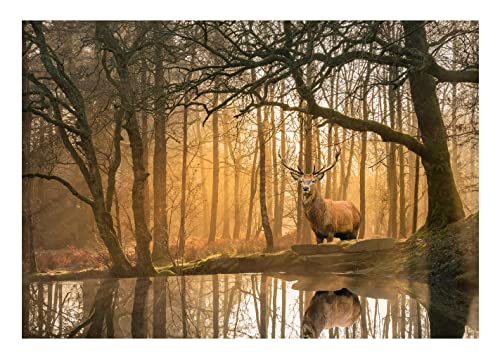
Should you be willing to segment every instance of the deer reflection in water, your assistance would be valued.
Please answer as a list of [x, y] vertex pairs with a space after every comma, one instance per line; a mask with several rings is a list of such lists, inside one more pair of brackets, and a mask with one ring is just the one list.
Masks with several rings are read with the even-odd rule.
[[301, 330], [301, 338], [319, 338], [323, 329], [330, 329], [334, 327], [348, 327], [357, 321], [361, 314], [361, 306], [358, 296], [344, 288], [337, 291], [317, 291], [312, 298], [310, 303], [304, 314]]

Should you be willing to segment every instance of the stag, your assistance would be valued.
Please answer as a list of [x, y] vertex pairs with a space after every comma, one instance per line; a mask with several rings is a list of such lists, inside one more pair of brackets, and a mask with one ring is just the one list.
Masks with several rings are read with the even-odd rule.
[[316, 292], [304, 314], [301, 329], [301, 338], [319, 338], [323, 329], [330, 329], [334, 327], [350, 327], [353, 323], [357, 321], [361, 313], [361, 306], [358, 296], [345, 288], [335, 291], [320, 291]]
[[361, 214], [357, 207], [351, 201], [334, 201], [331, 199], [324, 199], [316, 188], [316, 183], [322, 179], [325, 173], [333, 168], [338, 161], [341, 151], [337, 148], [334, 160], [329, 166], [323, 167], [318, 170], [313, 169], [313, 173], [304, 173], [299, 166], [295, 169], [288, 165], [286, 161], [280, 157], [282, 165], [289, 170], [293, 178], [301, 184], [303, 196], [302, 201], [305, 215], [315, 235], [318, 244], [323, 243], [325, 239], [331, 243], [335, 237], [341, 240], [347, 240], [356, 239], [360, 224]]

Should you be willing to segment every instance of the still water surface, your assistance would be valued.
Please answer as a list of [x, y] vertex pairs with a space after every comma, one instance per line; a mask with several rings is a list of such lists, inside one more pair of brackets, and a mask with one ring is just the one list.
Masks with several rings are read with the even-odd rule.
[[301, 276], [278, 274], [231, 274], [219, 275], [114, 279], [51, 282], [26, 284], [23, 289], [23, 325], [25, 337], [96, 337], [119, 338], [145, 337], [156, 338], [348, 338], [409, 338], [452, 337], [475, 338], [479, 337], [477, 292], [455, 298], [452, 291], [442, 287], [438, 296], [424, 284], [393, 280], [331, 275]]

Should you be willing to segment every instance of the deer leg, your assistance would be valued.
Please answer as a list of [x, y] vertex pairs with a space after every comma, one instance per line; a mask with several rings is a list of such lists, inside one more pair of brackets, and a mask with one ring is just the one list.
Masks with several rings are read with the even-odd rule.
[[316, 236], [317, 245], [318, 244], [322, 244], [325, 238], [329, 237], [328, 236], [319, 232], [314, 232]]

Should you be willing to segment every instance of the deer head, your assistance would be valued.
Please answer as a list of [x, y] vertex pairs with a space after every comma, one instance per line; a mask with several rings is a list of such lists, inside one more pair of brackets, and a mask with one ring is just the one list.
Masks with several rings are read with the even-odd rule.
[[312, 173], [305, 173], [298, 165], [296, 170], [288, 165], [286, 161], [280, 156], [281, 162], [282, 165], [289, 170], [293, 178], [297, 181], [301, 183], [301, 186], [304, 193], [307, 194], [314, 192], [315, 188], [315, 183], [321, 180], [326, 172], [334, 167], [337, 162], [341, 152], [341, 148], [336, 148], [335, 158], [331, 164], [316, 171], [315, 165]]

